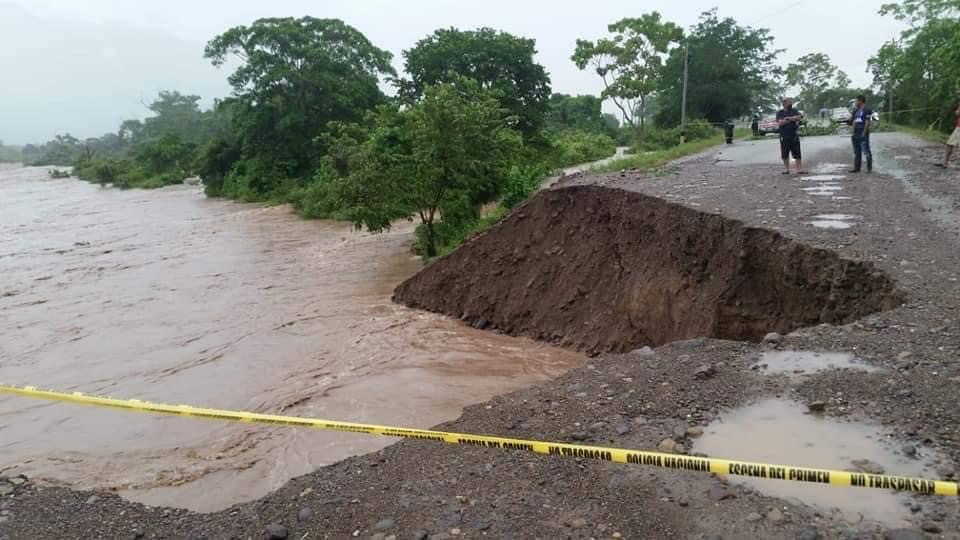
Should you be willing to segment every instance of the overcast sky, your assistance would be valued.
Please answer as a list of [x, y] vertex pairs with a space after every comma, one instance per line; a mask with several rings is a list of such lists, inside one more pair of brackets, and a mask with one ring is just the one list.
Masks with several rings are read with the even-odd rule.
[[785, 64], [808, 52], [824, 52], [859, 85], [869, 85], [872, 79], [865, 71], [867, 58], [902, 29], [900, 23], [876, 13], [883, 0], [765, 0], [645, 0], [542, 1], [504, 0], [463, 1], [447, 0], [0, 0], [0, 139], [8, 143], [40, 142], [65, 131], [81, 138], [115, 130], [123, 119], [144, 116], [147, 111], [140, 101], [149, 102], [159, 90], [170, 89], [201, 95], [207, 103], [230, 92], [223, 73], [202, 58], [203, 43], [226, 28], [270, 16], [310, 16], [340, 18], [366, 34], [376, 46], [392, 51], [399, 71], [402, 51], [437, 28], [453, 26], [464, 29], [488, 26], [536, 39], [539, 60], [550, 73], [554, 92], [598, 94], [602, 87], [596, 75], [578, 70], [569, 59], [577, 38], [595, 39], [604, 35], [609, 22], [655, 10], [685, 28], [695, 24], [701, 12], [713, 7], [744, 24], [771, 28], [777, 48], [786, 49], [780, 60]]

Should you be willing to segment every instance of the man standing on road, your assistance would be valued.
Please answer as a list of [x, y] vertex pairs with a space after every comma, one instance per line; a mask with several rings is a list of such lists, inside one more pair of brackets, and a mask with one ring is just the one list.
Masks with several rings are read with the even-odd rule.
[[800, 141], [798, 132], [802, 114], [793, 108], [793, 100], [790, 98], [784, 98], [783, 103], [784, 108], [777, 112], [776, 118], [779, 128], [781, 156], [785, 169], [783, 175], [790, 175], [789, 159], [791, 154], [795, 162], [796, 170], [798, 174], [803, 173], [802, 168], [802, 161]]
[[951, 157], [955, 148], [960, 145], [960, 98], [955, 104], [954, 111], [956, 119], [955, 129], [953, 131], [946, 144], [944, 162], [938, 165], [944, 168], [948, 168]]
[[849, 172], [854, 173], [860, 173], [864, 156], [866, 159], [866, 170], [868, 173], [872, 172], [872, 155], [870, 145], [870, 127], [873, 111], [866, 107], [866, 97], [860, 94], [856, 99], [856, 108], [850, 120], [852, 127], [852, 142], [854, 150], [854, 168]]

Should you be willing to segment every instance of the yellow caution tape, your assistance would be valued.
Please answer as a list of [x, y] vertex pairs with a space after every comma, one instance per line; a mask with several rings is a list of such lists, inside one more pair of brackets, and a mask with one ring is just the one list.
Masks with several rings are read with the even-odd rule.
[[141, 412], [241, 422], [296, 426], [336, 431], [418, 439], [499, 449], [531, 451], [538, 454], [593, 459], [617, 463], [634, 464], [689, 471], [840, 486], [849, 486], [949, 496], [957, 496], [960, 484], [953, 482], [896, 476], [758, 463], [615, 448], [538, 441], [490, 436], [334, 421], [318, 419], [194, 407], [187, 405], [170, 405], [131, 399], [116, 399], [85, 394], [79, 392], [69, 393], [37, 389], [31, 386], [19, 387], [0, 384], [0, 393], [11, 394], [47, 400], [114, 408]]

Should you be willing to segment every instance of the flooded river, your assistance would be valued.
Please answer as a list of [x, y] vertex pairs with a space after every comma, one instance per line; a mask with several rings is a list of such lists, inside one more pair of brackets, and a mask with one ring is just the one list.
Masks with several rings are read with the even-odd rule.
[[[195, 405], [418, 427], [427, 427], [458, 416], [463, 406], [551, 378], [583, 362], [583, 356], [531, 341], [470, 329], [459, 322], [390, 303], [392, 289], [422, 265], [410, 252], [412, 225], [405, 224], [382, 236], [355, 232], [345, 223], [300, 220], [287, 209], [206, 199], [196, 187], [183, 186], [154, 191], [105, 189], [73, 179], [51, 180], [44, 169], [0, 167], [0, 382]], [[387, 438], [133, 414], [2, 396], [0, 400], [0, 473], [23, 473], [37, 480], [83, 488], [109, 488], [135, 501], [210, 511], [264, 495], [290, 478], [351, 455], [368, 452], [394, 442]]]

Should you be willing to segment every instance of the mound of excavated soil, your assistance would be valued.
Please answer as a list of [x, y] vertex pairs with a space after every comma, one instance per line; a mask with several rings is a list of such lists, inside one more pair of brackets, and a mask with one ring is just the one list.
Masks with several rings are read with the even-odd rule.
[[542, 191], [496, 226], [398, 286], [393, 299], [402, 304], [459, 317], [478, 328], [493, 328], [512, 335], [523, 335], [592, 352], [620, 351], [700, 336], [740, 340], [759, 340], [768, 332], [783, 332], [820, 323], [844, 324], [867, 314], [899, 306], [904, 298], [890, 278], [869, 263], [846, 260], [830, 251], [808, 247], [768, 230], [748, 227], [739, 221], [706, 213], [634, 192], [597, 186], [575, 186]]

